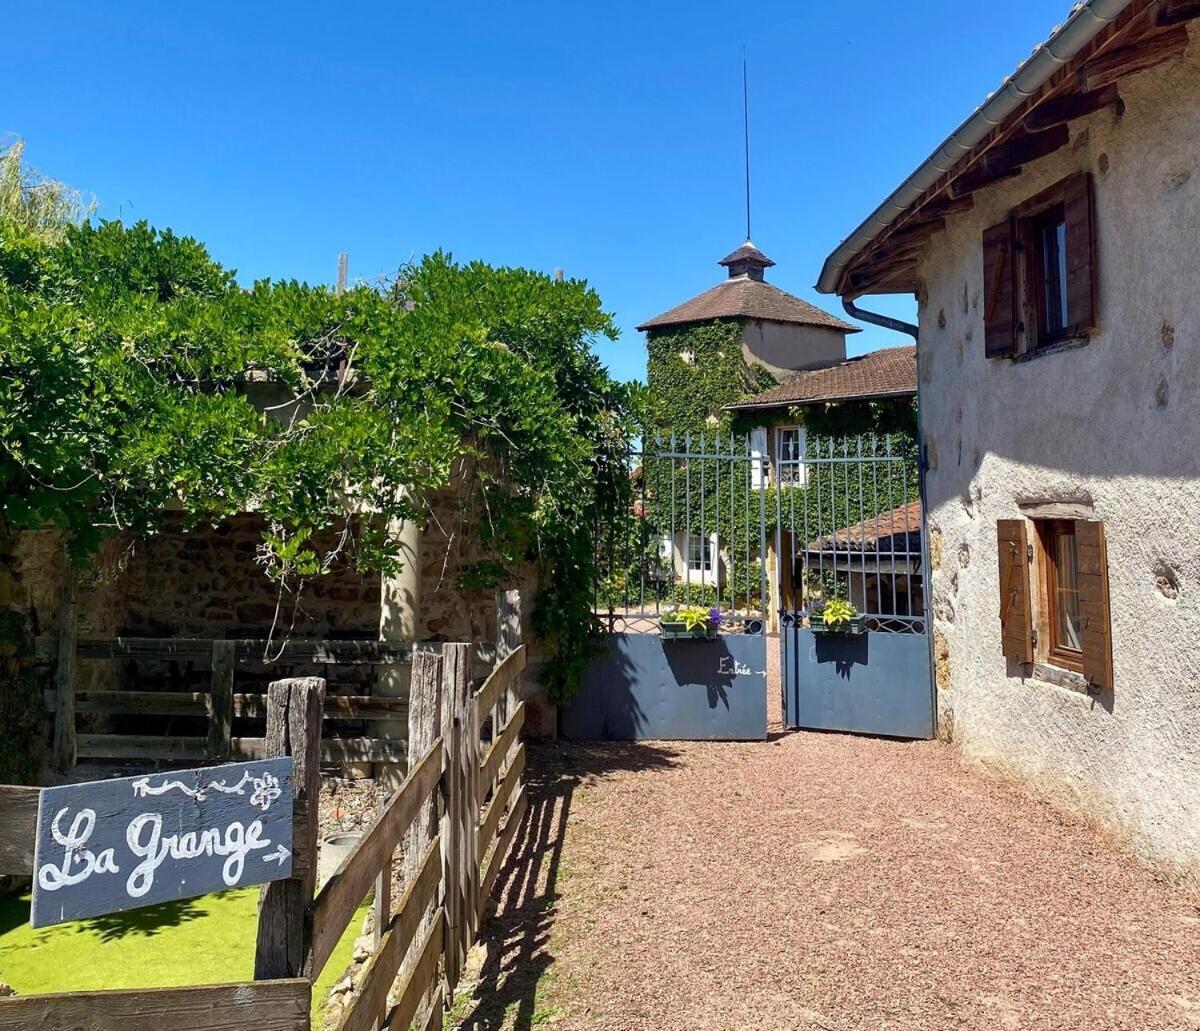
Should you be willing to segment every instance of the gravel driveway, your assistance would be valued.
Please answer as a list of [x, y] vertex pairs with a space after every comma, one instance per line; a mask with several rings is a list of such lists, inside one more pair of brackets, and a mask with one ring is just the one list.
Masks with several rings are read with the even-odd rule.
[[1200, 1028], [1200, 897], [1174, 888], [1087, 829], [961, 763], [952, 749], [938, 743], [906, 743], [830, 734], [777, 732], [763, 744], [564, 744], [530, 747], [533, 795], [524, 838], [505, 871], [501, 912], [484, 927], [489, 953], [477, 994], [454, 1012], [459, 1025], [470, 1028], [719, 1029], [1177, 1029]]

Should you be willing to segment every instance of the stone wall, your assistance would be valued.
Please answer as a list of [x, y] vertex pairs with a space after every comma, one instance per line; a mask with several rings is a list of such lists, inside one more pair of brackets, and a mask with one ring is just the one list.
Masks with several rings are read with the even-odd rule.
[[[933, 582], [940, 724], [969, 756], [998, 767], [1036, 792], [1092, 819], [1162, 866], [1200, 880], [1200, 656], [1194, 641], [1200, 614], [1200, 453], [1196, 448], [1195, 398], [1200, 395], [1200, 330], [1195, 247], [1200, 235], [1200, 50], [1195, 28], [1186, 58], [1122, 81], [1123, 116], [1110, 109], [1071, 123], [1071, 146], [1029, 166], [1023, 175], [978, 193], [973, 211], [950, 218], [946, 230], [934, 237], [922, 272], [920, 369], [922, 417], [930, 463], [928, 490], [932, 539], [938, 543]], [[1009, 667], [1001, 651], [996, 523], [1022, 516], [1022, 505], [1056, 502], [1087, 506], [1107, 531], [1115, 687], [1110, 705], [1018, 665]], [[1091, 171], [1095, 181], [1099, 282], [1099, 329], [1089, 343], [1023, 361], [989, 360], [984, 357], [982, 233], [1025, 199], [1077, 171]]]

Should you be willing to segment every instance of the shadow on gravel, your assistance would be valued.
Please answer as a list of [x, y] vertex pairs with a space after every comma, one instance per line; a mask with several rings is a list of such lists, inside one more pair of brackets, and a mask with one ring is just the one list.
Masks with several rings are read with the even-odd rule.
[[458, 1009], [454, 1026], [479, 1031], [502, 1028], [526, 1031], [549, 1018], [538, 992], [555, 959], [547, 946], [557, 913], [558, 883], [565, 835], [575, 788], [610, 772], [666, 769], [674, 766], [679, 753], [668, 744], [610, 742], [539, 745], [528, 744], [527, 789], [530, 801], [510, 855], [501, 871], [495, 896], [502, 900], [498, 911], [484, 920], [479, 941], [487, 948], [479, 982], [465, 1012]]

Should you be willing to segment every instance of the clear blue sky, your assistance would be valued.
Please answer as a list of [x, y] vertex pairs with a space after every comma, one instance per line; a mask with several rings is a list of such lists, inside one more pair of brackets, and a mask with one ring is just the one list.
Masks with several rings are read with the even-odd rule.
[[[102, 217], [140, 218], [200, 237], [245, 283], [262, 276], [332, 281], [339, 250], [351, 254], [351, 278], [372, 277], [439, 246], [458, 256], [549, 270], [558, 265], [595, 286], [622, 328], [621, 342], [601, 349], [615, 375], [642, 376], [645, 347], [633, 326], [712, 285], [724, 274], [713, 263], [743, 240], [740, 66], [742, 44], [749, 52], [755, 242], [777, 262], [771, 281], [837, 312], [838, 302], [811, 289], [825, 255], [963, 119], [1068, 12], [1068, 0], [1010, 0], [1000, 21], [959, 0], [796, 2], [391, 3], [114, 3], [26, 3], [5, 11], [8, 58], [0, 67], [0, 131], [23, 135], [32, 164], [99, 196]], [[896, 335], [871, 328], [851, 341], [855, 353], [903, 341]], [[911, 300], [886, 306], [911, 313]]]

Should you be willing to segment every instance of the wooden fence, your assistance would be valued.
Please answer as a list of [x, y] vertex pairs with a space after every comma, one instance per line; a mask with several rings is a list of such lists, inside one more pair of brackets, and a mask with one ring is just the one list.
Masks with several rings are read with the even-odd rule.
[[[233, 735], [234, 719], [261, 719], [266, 717], [266, 692], [239, 692], [235, 690], [237, 667], [252, 664], [272, 668], [408, 664], [419, 651], [438, 651], [440, 643], [412, 644], [371, 640], [290, 640], [283, 643], [252, 639], [226, 640], [173, 638], [82, 638], [67, 634], [38, 639], [38, 658], [56, 661], [55, 687], [44, 692], [44, 706], [54, 719], [54, 759], [59, 770], [69, 770], [78, 758], [149, 759], [184, 761], [259, 759], [265, 756], [265, 738]], [[77, 686], [79, 660], [134, 660], [185, 663], [193, 670], [210, 673], [208, 691], [133, 690], [80, 690]], [[103, 733], [77, 733], [77, 713], [135, 716], [181, 717], [207, 720], [207, 735]], [[321, 758], [325, 762], [405, 762], [407, 755], [404, 741], [369, 732], [357, 737], [325, 736]], [[326, 721], [355, 721], [374, 726], [380, 721], [406, 721], [407, 700], [376, 695], [328, 695], [323, 706]], [[491, 650], [477, 647], [473, 659], [487, 661]]]
[[[323, 679], [305, 678], [273, 682], [266, 695], [267, 734], [261, 750], [265, 756], [293, 755], [295, 790], [292, 875], [263, 888], [253, 983], [0, 998], [0, 1029], [68, 1027], [99, 1031], [159, 1031], [164, 1025], [228, 1031], [309, 1031], [311, 987], [367, 895], [374, 889], [375, 945], [339, 1025], [340, 1031], [441, 1027], [444, 1006], [452, 998], [489, 897], [523, 816], [525, 750], [519, 739], [525, 705], [515, 700], [515, 688], [526, 661], [524, 646], [509, 650], [501, 641], [502, 658], [478, 690], [472, 687], [470, 646], [459, 644], [414, 653], [409, 722], [410, 745], [418, 758], [346, 860], [314, 899], [318, 837], [322, 717], [328, 713]], [[0, 786], [0, 873], [32, 874], [38, 789]], [[392, 864], [403, 843], [404, 895], [392, 905]]]

